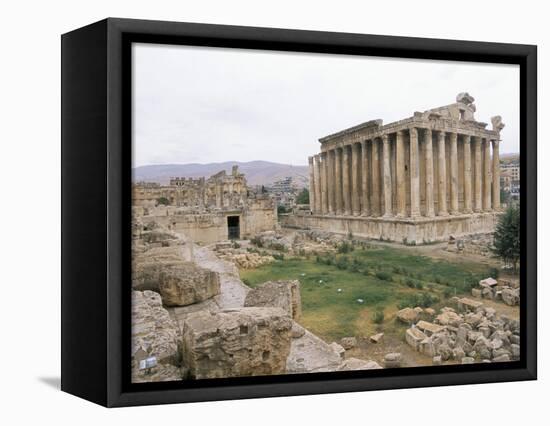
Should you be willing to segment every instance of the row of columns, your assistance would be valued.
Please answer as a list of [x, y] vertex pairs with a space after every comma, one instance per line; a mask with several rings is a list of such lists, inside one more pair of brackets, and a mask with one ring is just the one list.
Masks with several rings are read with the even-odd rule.
[[[459, 182], [458, 141], [460, 136], [463, 142], [464, 150], [463, 173], [464, 213], [500, 210], [500, 172], [499, 141], [449, 132], [449, 153], [446, 152], [446, 132], [413, 127], [409, 129], [409, 168], [410, 189], [409, 200], [406, 199], [405, 164], [405, 130], [396, 131], [394, 139], [388, 133], [377, 138], [332, 149], [309, 158], [310, 190], [310, 202], [312, 213], [319, 214], [393, 217], [392, 180], [395, 179], [395, 216], [400, 217], [416, 217], [421, 215], [420, 202], [420, 167], [424, 167], [425, 201], [424, 216], [430, 217], [461, 213], [459, 209]], [[437, 136], [437, 176], [434, 177], [433, 136]], [[391, 162], [391, 143], [395, 143], [395, 170], [392, 175]], [[435, 211], [434, 188], [437, 183], [438, 211]], [[423, 158], [420, 158], [419, 135], [423, 137]], [[450, 193], [447, 197], [447, 178], [450, 178]], [[371, 145], [369, 162], [367, 144]], [[449, 173], [447, 173], [447, 155], [449, 159]], [[411, 208], [407, 214], [407, 201]], [[474, 163], [472, 168], [472, 143]], [[491, 144], [494, 152], [491, 158]], [[472, 176], [474, 184], [472, 189]]]

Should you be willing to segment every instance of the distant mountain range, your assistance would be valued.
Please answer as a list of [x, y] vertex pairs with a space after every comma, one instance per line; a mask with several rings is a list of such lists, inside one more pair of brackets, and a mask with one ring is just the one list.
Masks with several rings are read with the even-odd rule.
[[140, 166], [133, 169], [134, 177], [134, 182], [156, 182], [162, 184], [168, 184], [171, 177], [191, 177], [195, 178], [202, 177], [209, 177], [222, 170], [230, 173], [233, 165], [238, 165], [240, 173], [244, 173], [249, 185], [269, 185], [276, 181], [290, 176], [294, 178], [298, 187], [303, 187], [308, 186], [309, 175], [308, 166], [283, 164], [264, 161], [256, 161], [246, 162], [228, 161], [230, 162], [201, 164], [196, 163], [184, 164], [174, 164], [152, 165]]

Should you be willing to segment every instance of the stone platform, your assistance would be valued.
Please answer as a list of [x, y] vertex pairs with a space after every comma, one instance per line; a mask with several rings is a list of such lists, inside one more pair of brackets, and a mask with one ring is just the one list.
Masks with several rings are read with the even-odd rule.
[[354, 236], [395, 242], [413, 245], [418, 245], [436, 242], [447, 241], [450, 236], [459, 237], [472, 234], [487, 233], [493, 233], [501, 212], [492, 211], [490, 212], [429, 217], [421, 216], [416, 218], [347, 216], [337, 215], [295, 214], [281, 216], [280, 222], [283, 227], [306, 229], [317, 229], [346, 235], [350, 233]]

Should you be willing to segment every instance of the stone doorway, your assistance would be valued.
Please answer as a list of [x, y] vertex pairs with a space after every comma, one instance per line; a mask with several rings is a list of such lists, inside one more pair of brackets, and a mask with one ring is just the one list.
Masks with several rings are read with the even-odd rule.
[[240, 217], [238, 216], [228, 216], [227, 218], [228, 236], [229, 239], [240, 239]]

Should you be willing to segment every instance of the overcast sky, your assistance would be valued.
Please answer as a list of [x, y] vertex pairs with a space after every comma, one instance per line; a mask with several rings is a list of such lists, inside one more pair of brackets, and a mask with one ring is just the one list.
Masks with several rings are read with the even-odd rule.
[[385, 124], [412, 116], [416, 112], [454, 103], [457, 93], [467, 91], [475, 98], [477, 120], [491, 124], [490, 117], [500, 114], [506, 126], [501, 133], [501, 152], [519, 152], [519, 67], [511, 65], [477, 64], [458, 62], [390, 59], [337, 55], [272, 52], [249, 50], [140, 44], [134, 44], [133, 49], [133, 145], [134, 165], [264, 160], [299, 165], [307, 165], [307, 157], [320, 151], [318, 138], [372, 119], [382, 119]]

